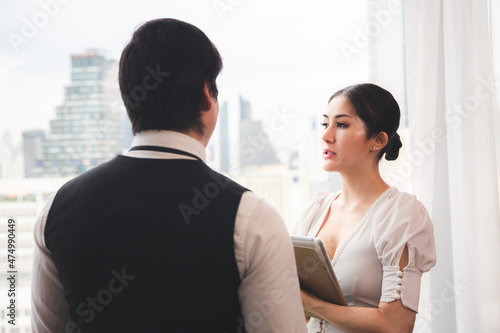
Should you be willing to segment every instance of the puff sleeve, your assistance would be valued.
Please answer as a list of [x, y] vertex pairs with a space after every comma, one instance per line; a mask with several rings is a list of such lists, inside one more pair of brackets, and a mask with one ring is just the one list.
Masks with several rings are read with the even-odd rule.
[[[375, 248], [383, 269], [383, 273], [380, 302], [391, 302], [400, 298], [405, 307], [418, 313], [421, 279], [422, 273], [429, 271], [436, 264], [436, 253], [433, 226], [426, 209], [414, 196], [406, 193], [401, 193], [382, 209], [378, 211], [379, 216], [373, 220], [378, 221], [373, 233]], [[408, 264], [401, 272], [399, 264], [405, 245], [408, 249]]]

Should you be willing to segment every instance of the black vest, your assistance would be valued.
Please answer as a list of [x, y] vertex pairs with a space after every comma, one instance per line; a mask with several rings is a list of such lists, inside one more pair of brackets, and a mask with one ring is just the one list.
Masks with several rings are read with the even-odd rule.
[[66, 332], [245, 332], [244, 325], [237, 293], [240, 281], [234, 250], [234, 223], [241, 196], [246, 189], [212, 170], [201, 161], [177, 159], [143, 159], [119, 156], [77, 177], [65, 184], [57, 193], [48, 215], [45, 231], [45, 240], [59, 274], [70, 309], [73, 322], [67, 323]]

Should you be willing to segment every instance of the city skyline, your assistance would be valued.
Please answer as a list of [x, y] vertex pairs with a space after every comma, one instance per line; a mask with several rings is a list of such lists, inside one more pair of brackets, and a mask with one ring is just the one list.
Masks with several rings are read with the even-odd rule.
[[[319, 2], [320, 7], [305, 5], [301, 2], [274, 1], [240, 2], [225, 11], [217, 10], [218, 1], [187, 1], [183, 2], [167, 1], [159, 5], [152, 1], [121, 7], [122, 3], [89, 1], [84, 4], [76, 1], [45, 0], [20, 3], [3, 3], [0, 7], [0, 35], [5, 36], [0, 41], [0, 95], [3, 103], [0, 113], [8, 121], [0, 124], [0, 134], [10, 131], [14, 145], [20, 144], [21, 132], [41, 128], [48, 130], [48, 120], [54, 118], [56, 106], [62, 104], [64, 97], [61, 87], [70, 84], [70, 63], [69, 54], [83, 52], [89, 48], [104, 49], [109, 57], [118, 60], [124, 46], [136, 27], [147, 20], [159, 17], [175, 17], [194, 24], [204, 31], [219, 49], [224, 62], [224, 68], [218, 79], [220, 101], [227, 101], [230, 108], [237, 103], [238, 96], [242, 95], [252, 102], [256, 119], [263, 120], [276, 108], [287, 107], [297, 114], [320, 114], [324, 109], [329, 95], [342, 86], [367, 79], [367, 49], [362, 49], [352, 62], [348, 63], [339, 46], [343, 42], [352, 42], [358, 26], [362, 27], [367, 15], [364, 0], [343, 4], [333, 4], [328, 1]], [[33, 19], [46, 17], [47, 21], [34, 26]], [[51, 10], [39, 3], [56, 3]], [[280, 135], [286, 138], [288, 130]], [[287, 16], [280, 15], [285, 9]]]
[[[64, 94], [60, 87], [70, 84], [69, 54], [84, 51], [90, 47], [105, 50], [109, 56], [118, 59], [126, 42], [136, 27], [147, 20], [159, 17], [175, 17], [197, 25], [214, 41], [224, 59], [224, 68], [218, 80], [221, 101], [235, 104], [240, 93], [253, 102], [257, 120], [262, 120], [277, 107], [287, 107], [300, 115], [320, 114], [326, 106], [326, 101], [333, 91], [349, 84], [372, 80], [369, 66], [372, 49], [370, 43], [394, 28], [390, 25], [398, 20], [399, 14], [384, 16], [388, 9], [383, 1], [374, 6], [367, 0], [344, 2], [319, 1], [313, 6], [297, 1], [275, 1], [269, 3], [262, 0], [249, 2], [220, 0], [198, 1], [165, 1], [160, 5], [151, 0], [136, 4], [91, 0], [84, 3], [68, 0], [29, 0], [21, 3], [5, 2], [0, 5], [0, 33], [4, 38], [0, 39], [0, 97], [3, 101], [0, 116], [7, 121], [0, 122], [0, 137], [9, 135], [14, 147], [20, 147], [22, 131], [39, 129], [41, 124], [48, 131], [48, 120], [55, 116], [55, 108], [62, 103]], [[491, 24], [495, 60], [500, 54], [499, 11], [491, 10]], [[284, 142], [298, 126], [279, 135]], [[500, 65], [495, 67], [495, 76], [500, 78]], [[391, 92], [393, 87], [390, 82], [385, 85]], [[499, 7], [495, 2], [491, 2], [492, 9]], [[308, 121], [306, 116], [296, 123]]]
[[[71, 54], [71, 60], [72, 79], [70, 85], [64, 87], [65, 97], [62, 105], [57, 106], [55, 118], [50, 120], [50, 131], [46, 133], [42, 141], [42, 150], [34, 153], [41, 156], [32, 166], [25, 162], [30, 154], [24, 150], [25, 164], [25, 176], [30, 177], [56, 177], [77, 175], [110, 159], [122, 152], [125, 138], [122, 119], [123, 115], [115, 111], [112, 104], [118, 99], [119, 93], [114, 84], [110, 83], [109, 76], [116, 71], [116, 60], [106, 58], [98, 52], [91, 50], [83, 53]], [[26, 132], [22, 132], [24, 138]], [[26, 142], [22, 142], [25, 147]]]
[[[71, 83], [63, 88], [65, 93], [64, 102], [56, 107], [56, 117], [49, 120], [50, 130], [36, 129], [22, 132], [23, 141], [24, 178], [75, 176], [108, 160], [128, 149], [131, 142], [131, 124], [126, 116], [117, 112], [115, 104], [119, 96], [119, 89], [110, 82], [109, 78], [117, 69], [117, 61], [106, 57], [96, 49], [90, 49], [85, 52], [71, 54], [71, 63], [72, 78]], [[252, 118], [252, 104], [240, 95], [238, 109], [235, 113], [239, 114], [239, 155], [231, 160], [227, 101], [221, 102], [219, 122], [220, 133], [218, 139], [220, 147], [218, 160], [214, 161], [214, 156], [210, 156], [217, 144], [212, 140], [208, 148], [209, 159], [217, 165], [221, 171], [227, 174], [249, 167], [280, 164], [270, 139], [274, 134], [272, 129], [265, 129], [261, 121]], [[8, 173], [0, 178], [12, 178]], [[240, 163], [233, 163], [238, 159]]]

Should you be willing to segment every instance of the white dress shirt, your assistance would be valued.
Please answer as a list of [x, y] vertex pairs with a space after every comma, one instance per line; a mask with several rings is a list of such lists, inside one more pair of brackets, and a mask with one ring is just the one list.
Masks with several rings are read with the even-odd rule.
[[[241, 281], [238, 291], [239, 298], [247, 332], [306, 332], [306, 327], [291, 240], [281, 217], [275, 209], [262, 198], [247, 190], [242, 196], [237, 212], [234, 233], [235, 255]], [[68, 306], [56, 267], [45, 244], [44, 233], [47, 216], [53, 200], [52, 196], [38, 217], [34, 230], [35, 248], [32, 281], [32, 328], [34, 333], [72, 332], [66, 327], [71, 321]], [[189, 136], [177, 132], [167, 131], [145, 131], [137, 134], [131, 146], [150, 145], [168, 147], [188, 152], [197, 156], [205, 163], [206, 159], [205, 147], [198, 141]], [[137, 158], [180, 159], [195, 159], [189, 156], [153, 151], [128, 151], [125, 156]]]

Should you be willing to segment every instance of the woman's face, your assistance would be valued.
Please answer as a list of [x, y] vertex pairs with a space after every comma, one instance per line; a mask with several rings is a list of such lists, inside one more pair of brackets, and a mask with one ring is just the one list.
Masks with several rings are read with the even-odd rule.
[[376, 156], [371, 150], [371, 141], [367, 137], [366, 130], [363, 121], [357, 115], [355, 110], [346, 97], [338, 96], [331, 100], [323, 117], [322, 125], [324, 129], [322, 133], [322, 155], [323, 161], [322, 166], [325, 171], [334, 171], [338, 172], [347, 171], [352, 171], [366, 165], [366, 163], [373, 163]]

